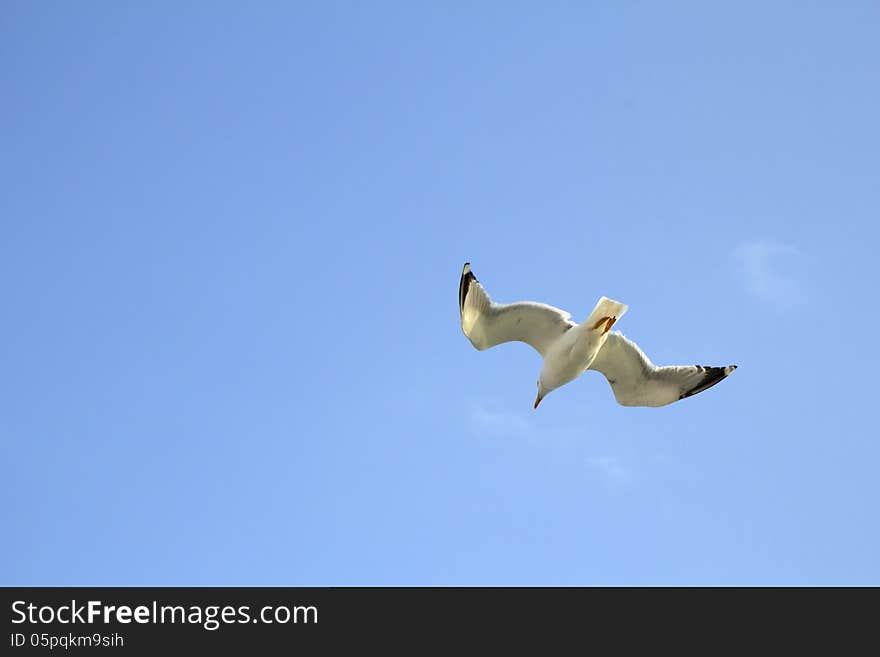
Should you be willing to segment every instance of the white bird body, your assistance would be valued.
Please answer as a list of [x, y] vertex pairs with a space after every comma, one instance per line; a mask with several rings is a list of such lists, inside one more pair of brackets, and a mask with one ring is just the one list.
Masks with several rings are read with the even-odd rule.
[[574, 325], [551, 344], [545, 356], [539, 379], [548, 390], [557, 388], [575, 379], [588, 369], [604, 345], [608, 336], [607, 323], [603, 318], [614, 317], [615, 321], [627, 311], [627, 305], [602, 297], [588, 318], [581, 324]]
[[481, 350], [509, 341], [523, 341], [536, 349], [544, 359], [538, 382], [538, 393], [535, 408], [549, 392], [575, 379], [589, 368], [602, 372], [611, 386], [618, 403], [625, 406], [662, 406], [705, 390], [729, 375], [737, 366], [718, 367], [692, 366], [656, 367], [637, 346], [618, 332], [609, 333], [610, 328], [628, 309], [627, 305], [602, 296], [587, 319], [581, 325], [571, 321], [569, 313], [549, 305], [535, 302], [520, 302], [509, 304], [494, 303], [470, 270], [470, 265], [466, 262], [461, 277], [459, 292], [461, 326], [463, 331], [476, 349]]

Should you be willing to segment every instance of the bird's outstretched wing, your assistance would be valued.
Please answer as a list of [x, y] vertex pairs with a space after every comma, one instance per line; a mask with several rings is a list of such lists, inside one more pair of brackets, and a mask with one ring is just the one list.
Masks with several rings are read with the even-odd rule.
[[694, 366], [676, 366], [656, 367], [638, 346], [618, 332], [612, 332], [588, 369], [600, 371], [609, 382], [618, 403], [625, 406], [640, 406], [657, 407], [666, 405], [704, 391], [724, 379], [736, 369], [735, 365], [724, 367]]
[[520, 302], [508, 304], [494, 303], [471, 271], [470, 264], [465, 263], [461, 277], [459, 293], [460, 313], [462, 330], [476, 349], [481, 350], [510, 341], [521, 341], [527, 343], [544, 356], [550, 344], [575, 325], [570, 319], [571, 314], [549, 305], [532, 302]]

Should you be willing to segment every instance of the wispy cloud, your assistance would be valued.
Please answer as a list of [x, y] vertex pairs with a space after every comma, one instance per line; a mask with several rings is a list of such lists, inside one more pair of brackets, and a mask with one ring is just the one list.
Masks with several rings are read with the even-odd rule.
[[584, 451], [584, 432], [582, 427], [555, 427], [551, 429], [542, 426], [539, 420], [535, 423], [520, 413], [503, 410], [491, 410], [483, 404], [470, 402], [465, 420], [468, 432], [477, 438], [490, 439], [513, 440], [519, 443], [535, 446], [539, 445], [554, 453], [557, 457], [563, 452], [580, 463], [586, 463], [585, 474], [590, 476], [612, 491], [617, 491], [632, 484], [634, 477], [633, 471], [618, 457], [607, 454], [598, 456], [585, 456]]
[[601, 474], [605, 480], [610, 485], [617, 486], [630, 483], [632, 479], [632, 475], [630, 471], [622, 465], [617, 458], [610, 456], [603, 456], [601, 457], [592, 457], [587, 459], [587, 463]]
[[531, 432], [531, 427], [528, 421], [520, 415], [512, 412], [487, 410], [483, 405], [472, 404], [468, 409], [467, 422], [468, 431], [476, 436], [484, 436], [518, 438], [523, 438], [529, 436]]
[[803, 284], [798, 275], [801, 265], [801, 253], [795, 245], [764, 239], [745, 243], [736, 248], [733, 254], [740, 268], [749, 291], [761, 300], [781, 305], [788, 305], [802, 301], [804, 294]]

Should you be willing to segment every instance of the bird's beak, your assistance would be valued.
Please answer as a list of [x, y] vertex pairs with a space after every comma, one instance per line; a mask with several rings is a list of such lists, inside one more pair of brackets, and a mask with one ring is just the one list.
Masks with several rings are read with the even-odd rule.
[[533, 408], [536, 409], [542, 400], [543, 398], [539, 393], [535, 401], [534, 406]]

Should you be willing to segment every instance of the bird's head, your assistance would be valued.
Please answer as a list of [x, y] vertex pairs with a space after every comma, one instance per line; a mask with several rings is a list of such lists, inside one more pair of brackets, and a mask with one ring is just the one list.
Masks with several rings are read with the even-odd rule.
[[542, 400], [552, 389], [545, 386], [540, 377], [537, 382], [537, 396], [534, 405], [534, 409], [536, 409]]

